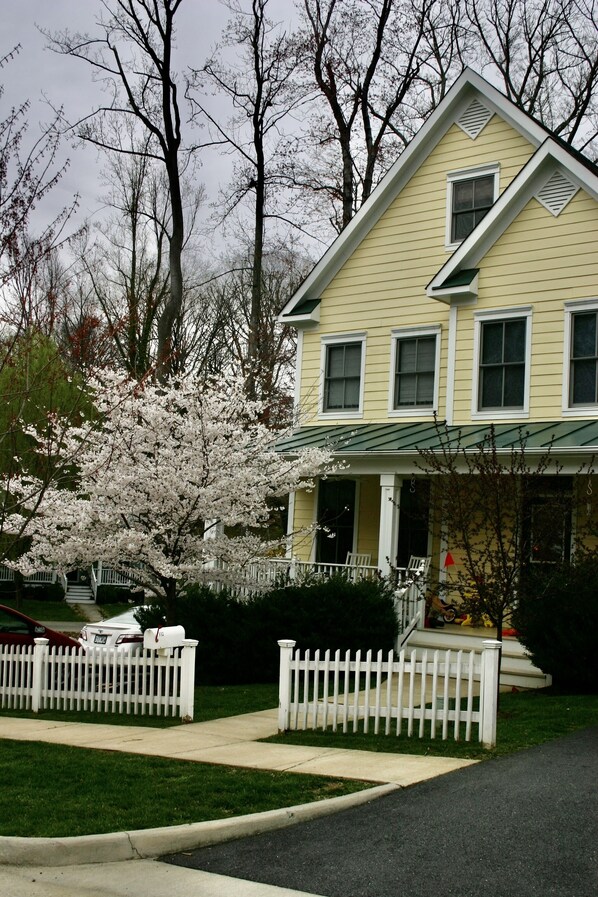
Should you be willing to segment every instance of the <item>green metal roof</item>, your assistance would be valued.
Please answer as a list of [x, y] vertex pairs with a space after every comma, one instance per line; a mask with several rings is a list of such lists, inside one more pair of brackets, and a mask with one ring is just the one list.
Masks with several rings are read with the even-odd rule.
[[[302, 448], [329, 448], [339, 455], [362, 454], [414, 454], [423, 449], [440, 449], [444, 428], [442, 424], [416, 422], [412, 423], [398, 423], [326, 425], [303, 427], [277, 442], [277, 451], [290, 454]], [[500, 423], [494, 425], [496, 448], [507, 450], [518, 446], [523, 437], [527, 450], [545, 450], [551, 447], [553, 452], [578, 450], [598, 452], [598, 419], [594, 420], [558, 421], [527, 423]], [[490, 424], [481, 423], [472, 425], [450, 426], [446, 429], [450, 443], [455, 446], [460, 442], [462, 449], [475, 449], [490, 433]]]
[[438, 289], [443, 289], [470, 285], [480, 270], [476, 268], [474, 269], [464, 269], [448, 277]]
[[292, 317], [309, 314], [320, 304], [321, 298], [315, 299], [307, 299], [300, 302], [290, 311], [281, 316], [283, 317]]

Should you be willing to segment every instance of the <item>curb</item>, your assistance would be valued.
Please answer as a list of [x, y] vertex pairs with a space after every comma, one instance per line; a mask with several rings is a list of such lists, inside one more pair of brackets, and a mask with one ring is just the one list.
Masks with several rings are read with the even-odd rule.
[[226, 819], [159, 828], [73, 837], [47, 838], [0, 837], [0, 865], [25, 866], [31, 865], [66, 866], [154, 858], [165, 854], [208, 846], [287, 827], [302, 822], [315, 819], [370, 802], [401, 789], [397, 784], [385, 784], [351, 794], [306, 804]]

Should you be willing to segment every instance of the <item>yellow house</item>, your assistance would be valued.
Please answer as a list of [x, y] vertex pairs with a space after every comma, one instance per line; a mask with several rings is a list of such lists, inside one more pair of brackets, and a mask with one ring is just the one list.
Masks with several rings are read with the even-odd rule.
[[[466, 70], [346, 229], [331, 246], [281, 312], [280, 320], [298, 329], [295, 405], [300, 425], [279, 447], [287, 453], [300, 446], [331, 444], [345, 466], [340, 475], [321, 480], [313, 492], [293, 495], [290, 504], [290, 532], [318, 522], [327, 523], [335, 538], [322, 531], [296, 540], [291, 553], [303, 562], [345, 564], [349, 553], [358, 553], [385, 574], [393, 566], [404, 567], [411, 555], [432, 557], [433, 566], [442, 571], [448, 545], [434, 542], [424, 519], [430, 502], [429, 481], [421, 475], [418, 450], [435, 443], [434, 416], [461, 430], [464, 442], [474, 446], [493, 423], [499, 446], [512, 446], [522, 425], [532, 450], [548, 446], [570, 476], [598, 451], [598, 168], [514, 105], [476, 73]], [[570, 548], [571, 526], [564, 530], [559, 550], [566, 556]]]

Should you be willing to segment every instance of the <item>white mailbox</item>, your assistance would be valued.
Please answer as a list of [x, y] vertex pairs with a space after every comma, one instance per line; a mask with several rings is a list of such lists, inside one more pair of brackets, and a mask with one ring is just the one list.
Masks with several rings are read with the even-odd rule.
[[184, 627], [179, 625], [175, 626], [168, 626], [146, 629], [144, 633], [144, 648], [149, 649], [163, 651], [174, 648], [182, 647], [185, 636], [185, 632]]

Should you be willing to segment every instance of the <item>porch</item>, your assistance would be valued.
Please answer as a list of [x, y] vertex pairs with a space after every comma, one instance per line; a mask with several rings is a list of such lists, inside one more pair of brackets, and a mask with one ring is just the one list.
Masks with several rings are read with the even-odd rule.
[[[90, 567], [73, 571], [69, 574], [65, 574], [54, 571], [40, 571], [26, 576], [22, 579], [26, 585], [41, 586], [55, 583], [59, 584], [63, 589], [67, 603], [96, 603], [98, 588], [103, 585], [110, 585], [125, 588], [129, 588], [135, 584], [132, 579], [102, 564], [102, 562], [97, 562]], [[0, 582], [15, 582], [15, 571], [4, 565], [0, 565]]]

